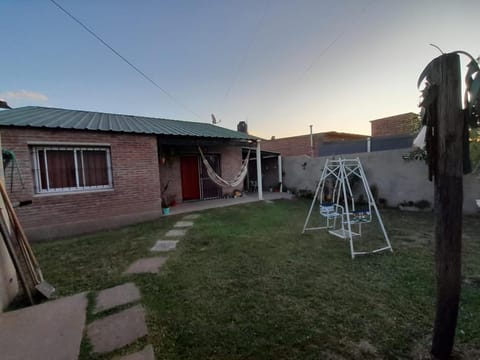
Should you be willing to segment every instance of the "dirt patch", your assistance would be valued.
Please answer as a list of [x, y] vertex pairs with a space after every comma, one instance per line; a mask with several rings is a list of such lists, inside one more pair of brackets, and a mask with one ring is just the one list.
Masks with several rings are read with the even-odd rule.
[[[411, 359], [416, 360], [437, 360], [430, 352], [431, 348], [432, 336], [430, 335], [420, 340], [415, 344], [411, 354]], [[462, 345], [455, 345], [454, 349], [450, 358], [452, 360], [463, 360], [480, 359], [480, 349], [473, 348]]]
[[469, 285], [477, 287], [480, 287], [480, 275], [475, 275], [477, 276], [467, 276], [463, 278], [463, 283]]
[[400, 241], [406, 245], [407, 246], [424, 246], [429, 245], [431, 244], [433, 240], [433, 235], [430, 233], [424, 232], [420, 232], [416, 234], [402, 234], [395, 236], [393, 240], [396, 241]]
[[369, 341], [365, 340], [361, 340], [357, 343], [351, 342], [346, 341], [342, 344], [347, 352], [349, 353], [349, 358], [357, 360], [366, 359], [370, 359], [374, 360], [383, 358], [378, 354], [378, 351], [376, 347], [372, 345]]

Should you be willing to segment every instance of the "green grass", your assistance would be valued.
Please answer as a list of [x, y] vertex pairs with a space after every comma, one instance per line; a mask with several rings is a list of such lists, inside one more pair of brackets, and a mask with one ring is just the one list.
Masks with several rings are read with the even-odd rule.
[[[364, 256], [351, 260], [347, 242], [321, 231], [300, 234], [310, 203], [299, 200], [251, 204], [202, 212], [194, 227], [178, 245], [159, 275], [144, 274], [125, 277], [121, 274], [131, 262], [144, 256], [153, 256], [148, 250], [182, 216], [171, 216], [153, 222], [79, 238], [35, 244], [34, 248], [47, 280], [57, 287], [61, 296], [87, 290], [97, 290], [133, 280], [142, 292], [149, 330], [148, 342], [154, 345], [157, 358], [166, 359], [321, 359], [416, 358], [427, 353], [432, 329], [435, 299], [433, 245], [433, 215], [429, 213], [409, 213], [392, 210], [381, 211], [395, 252]], [[456, 344], [459, 351], [465, 354], [480, 354], [480, 286], [474, 282], [463, 285]], [[464, 277], [480, 276], [480, 241], [478, 216], [464, 218]], [[366, 226], [357, 246], [372, 246], [382, 240], [375, 224]], [[89, 358], [87, 343], [82, 352], [82, 358]]]

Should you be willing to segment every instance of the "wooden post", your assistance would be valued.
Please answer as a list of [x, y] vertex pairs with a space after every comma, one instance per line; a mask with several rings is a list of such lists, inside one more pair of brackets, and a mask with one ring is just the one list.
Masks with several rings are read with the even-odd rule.
[[437, 152], [436, 165], [434, 169], [435, 233], [435, 250], [437, 299], [435, 319], [431, 353], [439, 359], [445, 359], [449, 357], [453, 348], [461, 287], [461, 258], [462, 212], [463, 201], [462, 152], [463, 117], [461, 105], [461, 87], [460, 62], [458, 54], [444, 54], [433, 61], [432, 68], [432, 79], [439, 79], [438, 87], [437, 108], [438, 120], [434, 136]]

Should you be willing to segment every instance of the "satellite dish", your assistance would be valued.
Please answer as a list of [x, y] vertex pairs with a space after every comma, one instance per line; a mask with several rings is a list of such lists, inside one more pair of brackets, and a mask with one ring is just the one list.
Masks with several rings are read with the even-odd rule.
[[213, 113], [211, 115], [212, 120], [212, 124], [215, 124], [213, 125], [220, 123], [221, 121], [222, 120], [217, 120]]

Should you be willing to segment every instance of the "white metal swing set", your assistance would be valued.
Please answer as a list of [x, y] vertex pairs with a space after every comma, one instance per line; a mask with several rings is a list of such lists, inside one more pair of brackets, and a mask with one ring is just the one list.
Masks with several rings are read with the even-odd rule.
[[[351, 256], [353, 260], [356, 255], [361, 255], [380, 252], [387, 250], [393, 251], [378, 209], [369, 186], [362, 166], [360, 161], [357, 157], [356, 159], [327, 159], [322, 172], [321, 177], [316, 189], [314, 197], [305, 222], [302, 233], [306, 231], [319, 230], [327, 230], [331, 234], [338, 237], [349, 240]], [[353, 238], [361, 235], [362, 225], [372, 222], [372, 211], [374, 211], [383, 234], [386, 246], [368, 251], [355, 251], [354, 246]], [[355, 199], [352, 192], [352, 183], [355, 178], [360, 180], [367, 205], [363, 208], [359, 210], [355, 208]], [[319, 204], [319, 214], [324, 220], [322, 226], [308, 227], [316, 204]]]

